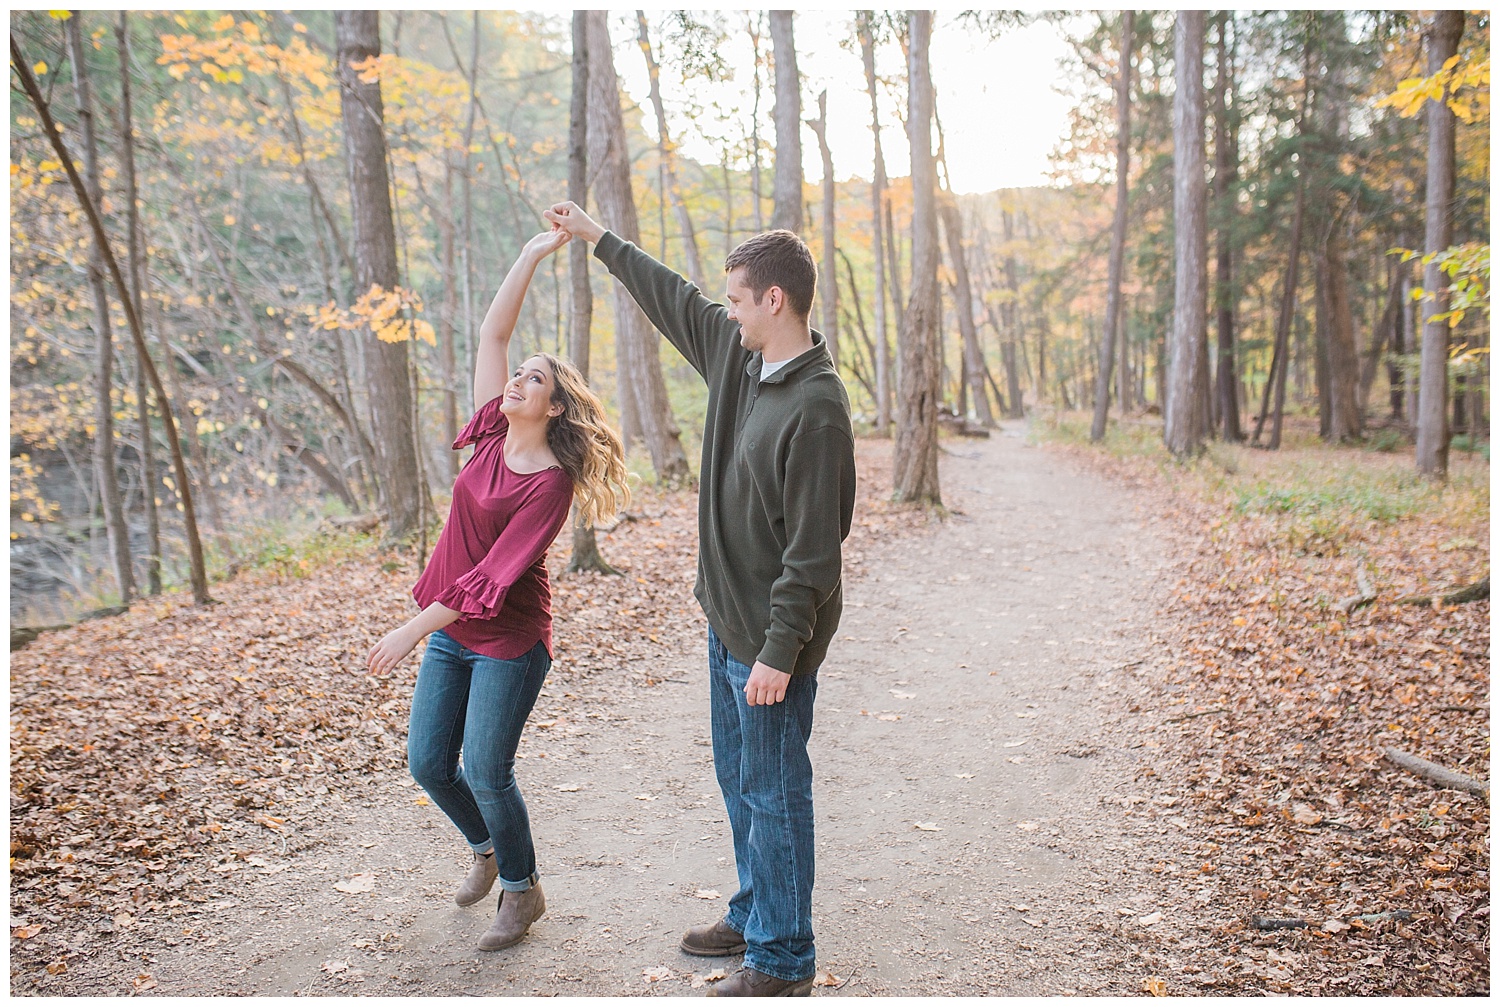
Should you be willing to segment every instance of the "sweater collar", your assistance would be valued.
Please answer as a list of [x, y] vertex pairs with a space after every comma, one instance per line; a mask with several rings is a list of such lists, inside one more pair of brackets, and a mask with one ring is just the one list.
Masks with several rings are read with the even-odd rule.
[[[774, 384], [783, 383], [794, 373], [817, 361], [830, 361], [825, 338], [817, 329], [810, 329], [813, 345], [810, 349], [790, 360], [775, 373], [764, 379], [766, 384]], [[762, 371], [763, 359], [761, 352], [750, 353], [745, 366], [746, 373], [757, 378]]]

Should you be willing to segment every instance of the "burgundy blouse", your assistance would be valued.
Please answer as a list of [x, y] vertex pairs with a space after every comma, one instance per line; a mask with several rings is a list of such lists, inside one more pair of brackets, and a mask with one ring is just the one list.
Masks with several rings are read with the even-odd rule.
[[546, 565], [547, 550], [567, 520], [573, 494], [573, 480], [559, 467], [523, 474], [510, 471], [502, 454], [509, 426], [498, 396], [478, 409], [452, 446], [454, 451], [475, 443], [475, 451], [455, 481], [449, 518], [412, 595], [423, 609], [436, 602], [464, 614], [444, 629], [456, 642], [481, 655], [506, 660], [523, 657], [540, 639], [552, 653], [550, 590]]

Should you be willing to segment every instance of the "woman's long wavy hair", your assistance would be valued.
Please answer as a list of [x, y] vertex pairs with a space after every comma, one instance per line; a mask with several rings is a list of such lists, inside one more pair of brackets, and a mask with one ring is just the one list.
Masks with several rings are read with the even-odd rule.
[[629, 505], [631, 497], [622, 441], [617, 433], [607, 424], [602, 404], [577, 368], [563, 359], [548, 353], [538, 353], [550, 367], [554, 382], [551, 403], [563, 405], [563, 412], [550, 420], [547, 429], [548, 445], [574, 483], [574, 499], [583, 520], [593, 524], [609, 519]]

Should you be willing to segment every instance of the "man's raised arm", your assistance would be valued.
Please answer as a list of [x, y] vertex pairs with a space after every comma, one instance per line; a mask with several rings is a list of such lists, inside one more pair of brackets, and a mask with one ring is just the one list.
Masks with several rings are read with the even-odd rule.
[[721, 367], [726, 361], [722, 343], [733, 336], [737, 326], [729, 320], [725, 306], [711, 301], [690, 281], [637, 247], [601, 226], [573, 202], [561, 202], [542, 212], [545, 219], [556, 227], [596, 245], [595, 253], [638, 303], [654, 326], [672, 343], [701, 375], [708, 377], [710, 368]]

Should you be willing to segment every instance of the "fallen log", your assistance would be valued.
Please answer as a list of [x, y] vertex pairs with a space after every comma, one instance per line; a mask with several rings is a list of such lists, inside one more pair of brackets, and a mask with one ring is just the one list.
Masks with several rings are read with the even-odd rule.
[[1487, 782], [1475, 779], [1398, 749], [1386, 747], [1382, 751], [1383, 756], [1393, 764], [1441, 788], [1467, 792], [1488, 802], [1489, 787]]
[[1356, 580], [1361, 593], [1346, 598], [1338, 602], [1335, 607], [1343, 611], [1345, 615], [1350, 615], [1355, 611], [1372, 603], [1377, 597], [1377, 593], [1370, 580], [1366, 568], [1362, 565], [1356, 569]]
[[1252, 916], [1250, 922], [1254, 929], [1266, 931], [1307, 928], [1311, 925], [1307, 920], [1296, 918], [1275, 918], [1256, 916]]
[[[1439, 600], [1444, 604], [1453, 605], [1469, 603], [1489, 599], [1489, 576], [1487, 575], [1481, 580], [1440, 596]], [[1430, 606], [1433, 601], [1433, 595], [1410, 595], [1395, 599], [1394, 604], [1403, 605]]]
[[335, 516], [324, 519], [331, 527], [359, 532], [367, 532], [372, 530], [380, 524], [380, 515], [375, 513], [368, 513], [346, 516]]

